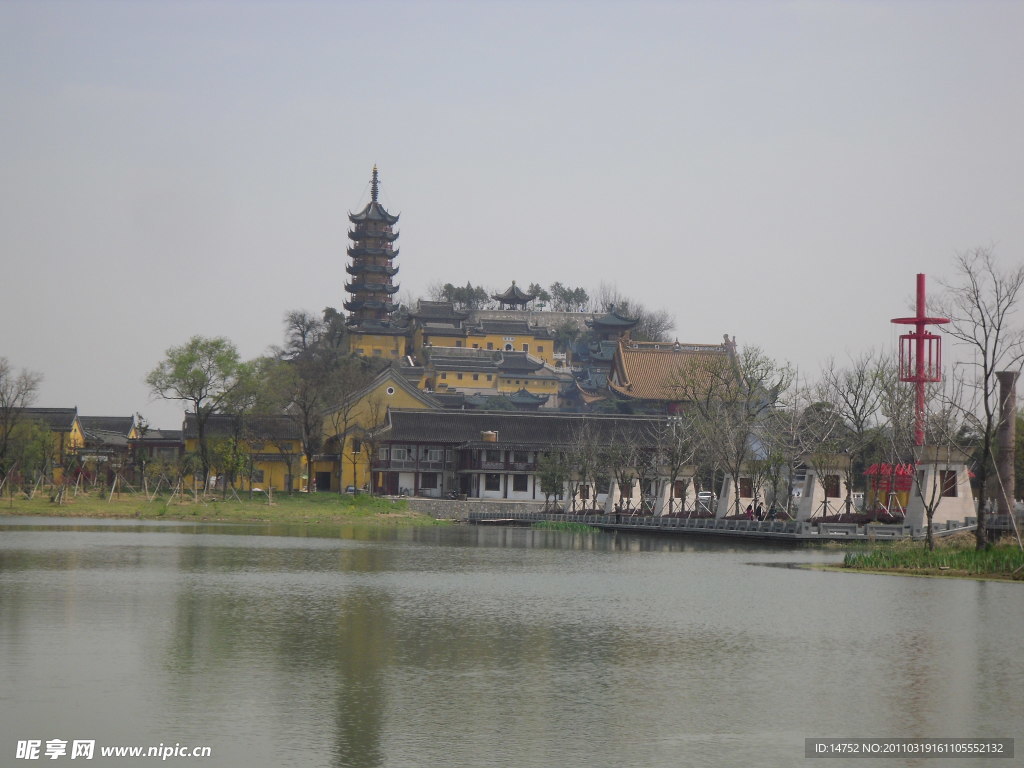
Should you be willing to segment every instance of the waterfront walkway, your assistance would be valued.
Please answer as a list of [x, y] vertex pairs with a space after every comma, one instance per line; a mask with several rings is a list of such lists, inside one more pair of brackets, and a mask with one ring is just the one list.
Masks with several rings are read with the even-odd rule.
[[[924, 538], [926, 529], [894, 525], [831, 523], [808, 521], [769, 521], [699, 518], [658, 517], [622, 514], [576, 514], [572, 515], [537, 512], [515, 512], [503, 511], [471, 511], [467, 520], [472, 524], [489, 525], [519, 525], [528, 526], [537, 521], [577, 522], [604, 530], [680, 535], [696, 535], [739, 539], [805, 542], [841, 541], [859, 540], [864, 541], [914, 539]], [[971, 517], [965, 522], [951, 521], [934, 529], [935, 536], [944, 536], [963, 531], [973, 531], [976, 521]]]

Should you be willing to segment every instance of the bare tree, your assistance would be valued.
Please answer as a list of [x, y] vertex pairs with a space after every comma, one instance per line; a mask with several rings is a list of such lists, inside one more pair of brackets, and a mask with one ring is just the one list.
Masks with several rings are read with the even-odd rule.
[[[365, 439], [365, 432], [373, 425], [364, 423], [359, 419], [360, 401], [356, 394], [369, 383], [369, 376], [357, 360], [348, 358], [332, 371], [329, 380], [329, 387], [324, 396], [325, 401], [333, 404], [326, 411], [325, 423], [330, 435], [327, 442], [337, 448], [337, 453], [339, 480], [339, 493], [343, 493], [345, 489], [343, 481], [346, 447], [358, 439], [361, 449]], [[353, 477], [353, 484], [358, 479]]]
[[941, 283], [946, 291], [936, 306], [950, 321], [946, 332], [974, 355], [973, 404], [964, 408], [974, 415], [981, 440], [981, 457], [976, 474], [980, 491], [977, 509], [976, 545], [979, 550], [987, 547], [985, 489], [991, 466], [992, 448], [999, 420], [999, 388], [996, 373], [1000, 371], [1019, 370], [1024, 362], [1024, 331], [1015, 316], [1024, 286], [1024, 263], [1006, 270], [997, 262], [992, 247], [975, 249], [957, 255], [955, 261], [957, 275], [954, 281]]
[[858, 478], [862, 476], [867, 464], [867, 457], [872, 445], [872, 438], [876, 435], [883, 397], [882, 361], [879, 355], [869, 352], [852, 359], [847, 367], [838, 368], [833, 360], [828, 361], [816, 391], [819, 400], [827, 404], [839, 422], [832, 431], [831, 440], [834, 452], [849, 456], [849, 461], [844, 462], [845, 513], [852, 513], [852, 493]]
[[370, 476], [367, 482], [367, 491], [372, 495], [375, 491], [372, 473], [373, 461], [382, 443], [383, 437], [383, 428], [387, 419], [388, 409], [386, 401], [382, 394], [378, 392], [365, 399], [362, 423], [363, 436], [361, 448], [366, 452]]
[[933, 521], [935, 512], [944, 497], [955, 495], [957, 491], [955, 471], [949, 470], [927, 472], [920, 469], [921, 464], [957, 464], [966, 459], [974, 436], [971, 423], [974, 419], [963, 406], [963, 381], [948, 380], [942, 384], [934, 384], [929, 387], [925, 417], [925, 445], [914, 450], [918, 468], [914, 490], [924, 509], [926, 520], [926, 545], [930, 550], [934, 550]]
[[0, 479], [5, 479], [11, 466], [9, 453], [16, 426], [25, 418], [24, 409], [31, 406], [35, 401], [43, 375], [23, 369], [17, 373], [5, 357], [0, 357]]
[[[596, 499], [596, 484], [601, 472], [601, 454], [597, 432], [591, 420], [583, 417], [574, 426], [566, 453], [568, 495], [572, 511], [576, 512], [577, 496], [587, 493], [592, 504]], [[581, 504], [585, 510], [587, 499], [580, 498]], [[595, 492], [589, 492], [592, 486]]]
[[695, 429], [689, 414], [682, 413], [669, 416], [666, 421], [660, 428], [656, 440], [658, 447], [658, 459], [666, 475], [665, 480], [669, 484], [668, 501], [668, 514], [672, 515], [677, 484], [682, 482], [680, 497], [685, 500], [689, 479], [683, 477], [684, 469], [694, 463], [699, 447], [699, 432]]
[[736, 355], [729, 355], [710, 362], [699, 370], [679, 370], [668, 384], [677, 392], [677, 399], [685, 403], [701, 436], [715, 462], [733, 478], [735, 513], [739, 514], [739, 478], [750, 458], [763, 458], [764, 448], [757, 435], [756, 427], [773, 409], [780, 395], [791, 383], [793, 374], [788, 365], [777, 363], [756, 347], [745, 347]]
[[761, 441], [766, 447], [771, 460], [767, 481], [772, 492], [771, 507], [779, 506], [779, 496], [785, 496], [782, 511], [787, 518], [792, 518], [792, 501], [795, 495], [794, 479], [798, 468], [807, 462], [809, 448], [805, 424], [814, 401], [811, 389], [799, 383], [799, 378], [795, 373], [792, 385], [780, 397], [779, 406], [772, 410], [761, 423]]

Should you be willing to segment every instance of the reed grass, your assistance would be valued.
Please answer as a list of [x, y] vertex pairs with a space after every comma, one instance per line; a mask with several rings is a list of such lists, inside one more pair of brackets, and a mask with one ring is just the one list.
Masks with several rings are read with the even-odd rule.
[[850, 552], [845, 555], [844, 567], [862, 570], [925, 573], [935, 575], [963, 575], [1024, 580], [1024, 553], [1013, 538], [1003, 539], [990, 549], [978, 551], [974, 547], [974, 536], [969, 534], [938, 540], [935, 551], [929, 550], [920, 542], [895, 542], [890, 545], [877, 547], [868, 552]]

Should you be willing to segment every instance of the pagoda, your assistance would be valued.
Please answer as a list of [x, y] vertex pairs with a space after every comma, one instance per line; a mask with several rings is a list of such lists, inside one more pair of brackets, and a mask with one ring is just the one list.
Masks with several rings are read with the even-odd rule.
[[527, 304], [535, 298], [535, 294], [529, 294], [522, 291], [513, 280], [511, 285], [504, 293], [492, 295], [492, 299], [499, 302], [501, 310], [525, 308]]
[[342, 305], [348, 312], [351, 351], [368, 356], [398, 357], [404, 355], [404, 336], [406, 329], [394, 323], [391, 317], [396, 308], [392, 298], [399, 289], [392, 281], [399, 269], [392, 263], [399, 252], [393, 245], [399, 234], [393, 228], [400, 216], [390, 214], [378, 201], [379, 186], [378, 169], [374, 164], [371, 182], [371, 201], [359, 212], [348, 216], [353, 226], [347, 236], [354, 242], [346, 251], [352, 262], [345, 267], [352, 280], [343, 286], [351, 298]]
[[591, 329], [598, 340], [603, 341], [616, 341], [635, 327], [638, 323], [638, 319], [628, 317], [619, 310], [618, 311], [613, 303], [605, 315], [585, 321], [587, 326]]

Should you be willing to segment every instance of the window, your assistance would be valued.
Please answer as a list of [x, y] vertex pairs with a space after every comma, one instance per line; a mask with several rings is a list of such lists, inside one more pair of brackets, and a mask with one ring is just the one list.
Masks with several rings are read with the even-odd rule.
[[522, 351], [528, 353], [529, 351], [529, 344], [527, 343], [523, 343], [522, 346]]
[[743, 498], [753, 498], [753, 486], [751, 478], [740, 478], [739, 485], [739, 495]]
[[488, 374], [486, 378], [487, 381], [490, 382], [492, 381], [492, 375], [490, 374]]
[[942, 470], [940, 474], [941, 480], [941, 495], [944, 497], [957, 497], [958, 493], [957, 484], [957, 474], [955, 470]]
[[526, 451], [515, 451], [513, 454], [513, 461], [516, 463], [527, 463], [529, 460], [529, 453]]
[[489, 473], [485, 475], [485, 490], [490, 491], [499, 491], [501, 488], [501, 475], [496, 473]]
[[386, 461], [388, 459], [388, 455], [389, 449], [386, 447], [380, 447], [378, 450], [378, 459], [382, 461]]
[[378, 349], [375, 348], [373, 351], [373, 355], [376, 356], [381, 356], [382, 354], [382, 350]]
[[432, 449], [424, 449], [424, 457], [427, 461], [436, 462], [442, 462], [444, 459], [444, 453], [443, 449]]
[[256, 483], [264, 483], [264, 470], [253, 470], [251, 478], [251, 482]]
[[391, 459], [398, 461], [403, 461], [407, 459], [407, 449], [403, 447], [395, 447], [391, 449]]
[[504, 351], [508, 351], [509, 352], [514, 351], [513, 345], [510, 343], [506, 343], [504, 347]]
[[487, 342], [486, 347], [489, 350], [493, 350], [494, 348], [493, 343], [491, 342]]
[[421, 473], [420, 487], [424, 489], [436, 489], [438, 486], [438, 473], [431, 472]]
[[474, 381], [478, 381], [479, 379], [479, 374], [475, 373], [473, 375], [473, 379]]
[[362, 441], [358, 438], [352, 438], [352, 445], [351, 449], [353, 453], [360, 453], [362, 446]]
[[541, 345], [539, 345], [537, 349], [538, 354], [544, 354], [544, 347]]
[[395, 391], [394, 387], [393, 387], [388, 386], [386, 390], [386, 394], [390, 396], [390, 395], [394, 395]]
[[458, 381], [459, 380], [462, 380], [463, 376], [462, 373], [457, 373], [456, 377]]
[[528, 475], [513, 475], [513, 491], [520, 492], [526, 492], [528, 489]]
[[822, 485], [824, 489], [826, 498], [840, 498], [840, 479], [839, 475], [824, 475], [822, 478]]
[[462, 347], [463, 345], [462, 341], [460, 340], [456, 340], [455, 343], [455, 347], [458, 348]]
[[446, 372], [442, 372], [440, 377], [442, 380], [446, 380], [447, 378], [447, 374]]
[[487, 462], [502, 462], [502, 453], [500, 450], [488, 449], [485, 452], [484, 460]]

